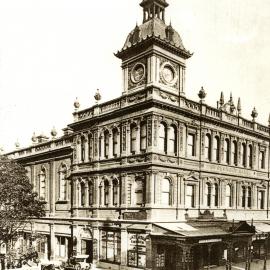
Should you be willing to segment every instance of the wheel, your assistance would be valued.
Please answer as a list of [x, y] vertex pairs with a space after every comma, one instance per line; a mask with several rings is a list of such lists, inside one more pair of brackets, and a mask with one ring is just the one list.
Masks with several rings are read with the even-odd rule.
[[75, 266], [75, 270], [81, 270], [81, 265], [80, 264], [76, 264]]

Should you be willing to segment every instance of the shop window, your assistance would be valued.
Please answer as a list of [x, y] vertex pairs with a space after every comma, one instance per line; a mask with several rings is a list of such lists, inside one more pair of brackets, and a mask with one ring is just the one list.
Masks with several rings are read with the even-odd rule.
[[226, 190], [225, 205], [227, 207], [232, 207], [232, 189], [231, 185], [227, 184], [229, 185], [226, 185]]
[[175, 155], [177, 154], [177, 128], [174, 126], [170, 126], [170, 128], [168, 130], [168, 152]]
[[89, 199], [89, 204], [91, 207], [94, 203], [94, 185], [92, 181], [90, 181], [88, 185]]
[[156, 267], [162, 269], [164, 269], [165, 265], [165, 251], [164, 247], [160, 246], [158, 246], [157, 251], [156, 258], [155, 262], [156, 260]]
[[108, 158], [109, 156], [109, 143], [110, 137], [109, 132], [107, 129], [104, 133], [104, 154], [105, 158]]
[[136, 233], [129, 233], [128, 236], [128, 266], [133, 267], [143, 268], [143, 270], [146, 266], [146, 234]]
[[219, 162], [220, 150], [220, 141], [219, 137], [216, 136], [214, 139], [213, 150], [213, 156], [215, 161], [218, 162]]
[[211, 195], [212, 191], [212, 187], [210, 183], [206, 183], [206, 188], [205, 192], [206, 196], [206, 203], [207, 207], [211, 207], [211, 199], [212, 193]]
[[59, 200], [66, 200], [67, 198], [67, 181], [66, 177], [67, 173], [67, 169], [66, 165], [62, 165], [59, 172]]
[[205, 159], [209, 160], [210, 162], [211, 158], [211, 136], [210, 134], [206, 134], [205, 139]]
[[166, 153], [167, 151], [167, 128], [165, 124], [164, 123], [160, 123], [159, 129], [158, 146], [160, 151]]
[[265, 191], [261, 190], [259, 191], [258, 192], [258, 208], [260, 209], [264, 209], [265, 207]]
[[146, 145], [147, 129], [146, 122], [142, 122], [140, 125], [140, 149], [141, 151], [145, 151], [146, 149]]
[[144, 179], [136, 179], [135, 182], [135, 200], [137, 205], [144, 205], [145, 203], [145, 183]]
[[236, 167], [238, 162], [237, 161], [238, 154], [237, 156], [237, 150], [238, 146], [237, 148], [237, 142], [235, 141], [233, 141], [232, 151], [233, 163]]
[[230, 144], [229, 139], [225, 139], [224, 144], [224, 162], [227, 164], [229, 164], [230, 154]]
[[131, 125], [130, 132], [130, 149], [131, 153], [135, 154], [134, 153], [136, 152], [136, 148], [137, 134], [137, 129], [136, 125]]
[[56, 248], [55, 250], [56, 256], [64, 258], [67, 258], [68, 254], [68, 247], [69, 239], [66, 237], [60, 236], [56, 236]]
[[162, 205], [171, 205], [171, 183], [169, 179], [163, 179], [162, 182], [162, 190], [161, 201]]
[[113, 263], [120, 263], [121, 261], [121, 236], [120, 232], [112, 231], [106, 231], [102, 230], [101, 233], [101, 249], [100, 260], [105, 261]]
[[194, 157], [195, 155], [195, 134], [191, 133], [189, 135], [188, 133], [187, 142], [187, 152], [188, 156]]
[[193, 185], [187, 185], [186, 188], [186, 207], [189, 208], [194, 208], [195, 206], [195, 186]]
[[219, 187], [217, 183], [215, 183], [214, 186], [214, 206], [217, 207], [218, 205], [218, 204], [219, 198], [218, 200], [219, 192]]

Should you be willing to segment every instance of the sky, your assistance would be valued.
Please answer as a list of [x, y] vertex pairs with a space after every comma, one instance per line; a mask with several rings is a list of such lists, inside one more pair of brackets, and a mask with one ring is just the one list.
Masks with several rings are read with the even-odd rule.
[[[83, 110], [95, 104], [93, 95], [99, 87], [103, 102], [120, 96], [122, 92], [121, 61], [113, 55], [121, 49], [129, 32], [138, 24], [142, 24], [142, 10], [137, 0], [0, 0], [0, 145], [5, 152], [14, 150], [16, 140], [23, 147], [30, 145], [33, 132], [50, 136], [51, 129], [55, 127], [60, 137], [65, 126], [73, 121], [74, 103], [77, 96]], [[243, 116], [249, 120], [254, 105], [258, 112], [258, 122], [268, 126], [270, 95], [270, 0], [166, 0], [170, 5], [166, 10], [166, 23], [171, 24], [180, 34], [186, 48], [195, 54], [187, 62], [186, 96], [198, 101], [198, 92], [202, 85], [207, 93], [206, 103], [215, 107], [222, 90], [227, 100], [232, 92], [235, 102], [241, 97]]]

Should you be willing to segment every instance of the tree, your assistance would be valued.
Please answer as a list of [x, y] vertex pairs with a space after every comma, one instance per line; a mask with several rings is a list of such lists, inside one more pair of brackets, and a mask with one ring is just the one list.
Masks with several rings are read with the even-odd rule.
[[39, 218], [45, 215], [44, 202], [38, 199], [37, 193], [33, 192], [33, 187], [28, 178], [24, 167], [15, 161], [2, 156], [0, 156], [0, 245], [4, 243], [9, 247], [12, 241], [17, 239], [17, 238], [33, 218]]

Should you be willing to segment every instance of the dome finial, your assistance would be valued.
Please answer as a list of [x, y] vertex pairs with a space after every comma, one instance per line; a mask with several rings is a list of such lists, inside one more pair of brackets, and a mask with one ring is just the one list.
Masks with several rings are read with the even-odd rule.
[[51, 135], [53, 139], [57, 136], [57, 132], [54, 126], [53, 127], [51, 131]]
[[203, 86], [202, 86], [198, 94], [199, 98], [200, 98], [200, 102], [203, 103], [204, 103], [205, 99], [207, 95], [205, 90], [204, 90]]
[[77, 96], [75, 101], [74, 102], [74, 106], [76, 112], [80, 107], [80, 104], [78, 100], [78, 98]]
[[163, 20], [165, 23], [165, 9], [170, 5], [165, 1], [167, 0], [143, 0], [140, 5], [143, 9], [143, 23], [152, 19], [157, 18]]
[[241, 100], [239, 96], [237, 106], [238, 115], [240, 116], [241, 114], [242, 109], [241, 104]]
[[255, 107], [254, 107], [251, 114], [252, 120], [254, 123], [258, 115], [258, 113]]
[[221, 92], [220, 99], [219, 103], [221, 107], [223, 106], [225, 101], [224, 100], [224, 95], [222, 90]]
[[96, 104], [98, 104], [101, 99], [101, 94], [100, 93], [98, 88], [94, 96], [94, 97], [96, 101]]
[[16, 150], [17, 149], [21, 148], [20, 147], [20, 144], [18, 140], [18, 138], [15, 143]]
[[37, 137], [35, 133], [34, 131], [31, 139], [33, 143], [36, 143], [37, 141]]

